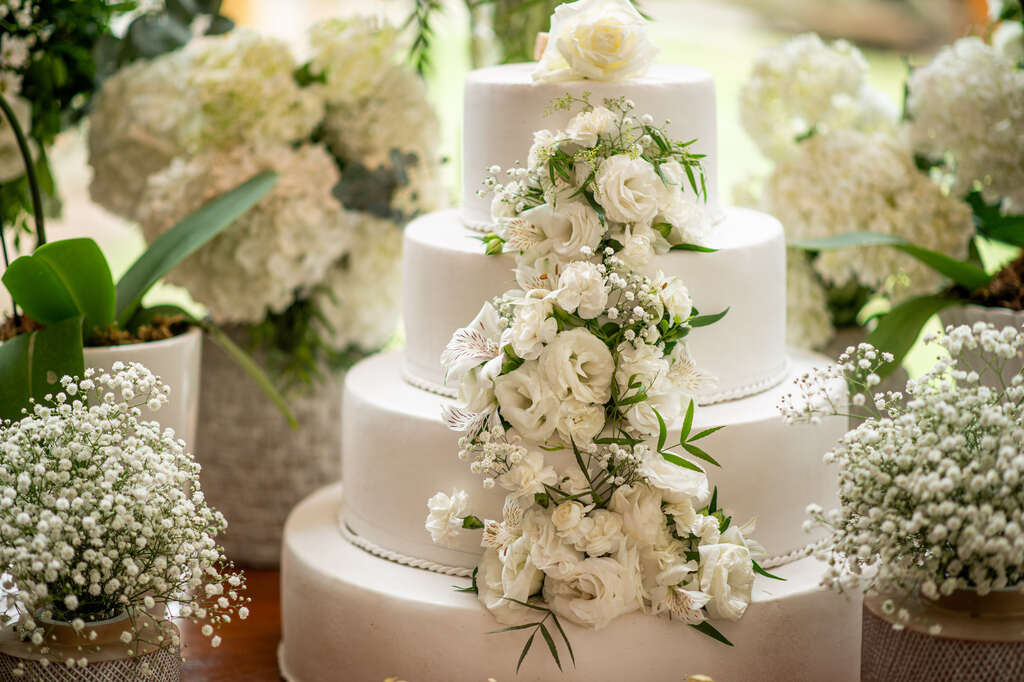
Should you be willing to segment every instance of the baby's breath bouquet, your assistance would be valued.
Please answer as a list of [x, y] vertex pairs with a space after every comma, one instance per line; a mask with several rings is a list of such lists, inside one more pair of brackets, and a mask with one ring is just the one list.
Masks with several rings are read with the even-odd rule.
[[[824, 347], [836, 328], [857, 326], [863, 306], [874, 296], [885, 297], [892, 307], [868, 340], [896, 356], [897, 366], [927, 320], [940, 309], [969, 300], [1019, 309], [1020, 294], [999, 298], [990, 291], [1000, 281], [992, 277], [1024, 243], [1024, 165], [1024, 71], [1021, 5], [1015, 0], [1001, 4], [984, 35], [963, 38], [944, 48], [929, 62], [910, 69], [902, 111], [868, 83], [868, 65], [857, 48], [842, 40], [828, 45], [814, 34], [799, 36], [761, 55], [741, 93], [741, 118], [748, 133], [774, 165], [767, 176], [742, 188], [742, 201], [758, 206], [780, 218], [790, 238], [788, 323], [791, 344]], [[1009, 267], [1019, 282], [1024, 263]]]
[[[29, 644], [36, 655], [72, 667], [85, 667], [98, 651], [92, 626], [102, 621], [120, 623], [120, 640], [128, 657], [179, 645], [177, 629], [167, 625], [171, 605], [179, 615], [200, 622], [213, 647], [221, 642], [215, 631], [225, 622], [248, 615], [244, 576], [232, 569], [215, 537], [227, 527], [223, 516], [207, 504], [198, 481], [199, 467], [172, 431], [142, 417], [142, 406], [156, 410], [167, 401], [168, 388], [142, 365], [115, 363], [111, 374], [86, 369], [82, 379], [64, 376], [48, 401], [35, 403], [23, 419], [0, 423], [0, 562], [5, 568], [3, 600], [9, 626]], [[74, 647], [56, 645], [55, 627], [62, 625], [80, 636]], [[140, 677], [146, 672], [147, 660], [139, 657]]]
[[[864, 343], [840, 356], [839, 364], [801, 379], [799, 396], [792, 396], [781, 405], [788, 422], [814, 421], [826, 415], [850, 413], [862, 423], [850, 432], [826, 455], [826, 461], [839, 465], [840, 508], [826, 511], [815, 505], [808, 509], [812, 522], [832, 529], [831, 543], [820, 554], [829, 564], [824, 584], [838, 590], [860, 589], [896, 597], [937, 599], [966, 588], [981, 594], [1020, 586], [1024, 578], [1024, 428], [1024, 374], [1018, 371], [1006, 382], [1004, 368], [1011, 364], [1019, 368], [1024, 354], [1024, 331], [1011, 327], [1000, 329], [980, 322], [973, 327], [950, 327], [935, 341], [945, 352], [933, 369], [919, 379], [909, 380], [903, 392], [875, 392], [879, 382], [878, 369], [893, 358]], [[845, 380], [851, 391], [849, 407], [836, 397]]]

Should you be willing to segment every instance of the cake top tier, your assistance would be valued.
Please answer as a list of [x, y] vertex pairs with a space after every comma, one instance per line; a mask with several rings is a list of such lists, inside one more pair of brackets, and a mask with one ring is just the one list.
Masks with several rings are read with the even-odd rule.
[[660, 64], [652, 65], [643, 76], [613, 81], [581, 79], [567, 81], [539, 82], [532, 77], [537, 63], [523, 63], [479, 69], [468, 74], [465, 87], [463, 149], [463, 218], [470, 227], [484, 227], [491, 223], [491, 198], [478, 196], [491, 167], [512, 168], [518, 163], [525, 165], [535, 131], [563, 128], [573, 114], [566, 111], [546, 112], [553, 100], [567, 94], [577, 97], [589, 92], [591, 101], [598, 104], [607, 98], [623, 97], [633, 101], [638, 115], [649, 114], [659, 126], [668, 121], [667, 132], [674, 138], [685, 140], [696, 139], [691, 151], [706, 155], [703, 162], [707, 188], [707, 205], [717, 213], [717, 150], [714, 82], [709, 73], [692, 66]]

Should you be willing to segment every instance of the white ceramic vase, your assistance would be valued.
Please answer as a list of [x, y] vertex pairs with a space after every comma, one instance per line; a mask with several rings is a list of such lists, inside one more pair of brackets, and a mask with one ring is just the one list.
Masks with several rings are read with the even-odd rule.
[[[998, 329], [1013, 327], [1019, 330], [1024, 326], [1024, 311], [1017, 311], [999, 307], [988, 307], [972, 304], [947, 308], [938, 313], [944, 327], [965, 325], [972, 326], [979, 321], [992, 324]], [[1024, 366], [1024, 353], [1019, 353], [1017, 358], [1006, 362], [998, 376], [992, 369], [988, 368], [979, 360], [976, 352], [965, 350], [960, 358], [978, 372], [982, 383], [989, 386], [998, 387], [1008, 384], [1012, 377], [1021, 371]]]
[[84, 367], [109, 371], [116, 361], [141, 363], [171, 388], [168, 403], [156, 413], [143, 408], [148, 413], [147, 417], [156, 420], [164, 427], [173, 428], [176, 435], [185, 441], [190, 450], [194, 446], [198, 420], [202, 332], [197, 326], [184, 333], [167, 339], [134, 344], [102, 347], [88, 347], [84, 349]]

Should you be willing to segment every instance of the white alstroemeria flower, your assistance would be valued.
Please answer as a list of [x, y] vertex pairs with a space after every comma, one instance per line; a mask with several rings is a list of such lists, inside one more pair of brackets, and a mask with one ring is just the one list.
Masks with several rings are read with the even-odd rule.
[[566, 132], [571, 141], [583, 147], [592, 147], [596, 145], [600, 135], [609, 135], [616, 132], [617, 116], [604, 106], [596, 106], [592, 109], [583, 111], [574, 116], [567, 125]]
[[708, 479], [705, 473], [682, 467], [666, 460], [653, 449], [647, 449], [637, 471], [653, 487], [660, 491], [663, 500], [670, 503], [678, 503], [689, 499], [697, 507], [703, 507], [711, 496]]
[[684, 394], [684, 401], [688, 401], [688, 398], [698, 395], [702, 392], [716, 386], [717, 380], [713, 376], [699, 369], [689, 352], [687, 345], [681, 342], [674, 347], [669, 359], [670, 363], [668, 378], [672, 385]]
[[688, 319], [692, 311], [692, 302], [687, 287], [677, 276], [666, 276], [663, 272], [659, 271], [654, 279], [654, 285], [665, 309], [672, 317], [682, 320]]
[[735, 621], [741, 618], [751, 600], [754, 574], [750, 552], [745, 546], [728, 543], [699, 546], [700, 563], [699, 578], [700, 590], [710, 595], [712, 599], [705, 605], [710, 617]]
[[624, 544], [614, 556], [586, 558], [578, 563], [570, 575], [564, 579], [555, 579], [550, 576], [545, 580], [543, 596], [549, 607], [559, 615], [574, 623], [595, 629], [603, 628], [615, 618], [640, 609], [643, 605], [643, 594], [637, 550]]
[[531, 560], [551, 579], [567, 579], [574, 572], [580, 561], [584, 559], [582, 552], [576, 550], [562, 538], [553, 522], [551, 513], [534, 508], [523, 517], [523, 537], [530, 543]]
[[522, 526], [523, 511], [515, 495], [508, 495], [503, 506], [503, 520], [499, 522], [489, 519], [485, 520], [481, 540], [481, 547], [501, 550], [508, 546], [522, 535]]
[[500, 552], [495, 549], [486, 549], [482, 555], [477, 576], [478, 597], [481, 602], [501, 624], [518, 624], [528, 609], [510, 600], [527, 601], [530, 595], [540, 589], [544, 574], [531, 562], [529, 554], [529, 546], [522, 537]]
[[505, 239], [505, 243], [508, 248], [515, 251], [525, 252], [534, 249], [544, 243], [545, 235], [537, 226], [522, 217], [511, 216], [497, 218], [497, 229], [500, 236]]
[[668, 589], [670, 597], [669, 610], [672, 616], [688, 624], [696, 625], [706, 621], [706, 616], [703, 608], [711, 601], [711, 595], [696, 589], [688, 589], [676, 586]]
[[575, 261], [566, 266], [558, 280], [558, 288], [556, 292], [556, 300], [559, 306], [568, 312], [575, 312], [584, 319], [593, 319], [604, 312], [608, 301], [608, 293], [604, 278], [596, 264], [586, 261]]
[[469, 370], [495, 358], [500, 356], [500, 341], [503, 330], [503, 325], [496, 309], [490, 302], [486, 302], [470, 324], [456, 331], [442, 353], [440, 360], [445, 372], [446, 381], [460, 382]]
[[649, 162], [641, 158], [634, 158], [625, 154], [618, 154], [603, 160], [595, 175], [595, 199], [604, 208], [608, 219], [616, 222], [629, 224], [640, 223], [649, 225], [659, 210], [659, 198], [664, 189], [664, 185]]
[[558, 403], [558, 398], [542, 379], [542, 374], [536, 361], [527, 361], [517, 369], [496, 378], [494, 382], [494, 388], [501, 415], [505, 418], [522, 437], [538, 442], [543, 442], [549, 438], [555, 429]]
[[608, 401], [611, 395], [611, 381], [614, 368], [614, 360], [606, 345], [586, 329], [576, 328], [558, 334], [545, 349], [539, 360], [540, 370], [546, 384], [558, 391], [557, 399], [572, 397], [583, 402], [602, 405]]
[[557, 322], [552, 316], [552, 303], [546, 299], [529, 295], [516, 302], [515, 314], [511, 325], [510, 343], [517, 356], [526, 360], [533, 360], [539, 357], [545, 346], [553, 341], [557, 333]]
[[548, 42], [532, 76], [535, 81], [561, 81], [582, 78], [606, 81], [627, 79], [644, 75], [658, 51], [647, 35], [646, 22], [628, 0], [580, 0], [558, 6], [552, 16]]
[[545, 241], [536, 245], [522, 254], [518, 257], [515, 272], [516, 281], [523, 292], [540, 291], [550, 292], [556, 288], [559, 278], [559, 272], [560, 259], [550, 252], [548, 242]]
[[633, 484], [618, 487], [612, 495], [609, 508], [622, 516], [624, 533], [629, 537], [634, 545], [641, 548], [653, 546], [659, 537], [659, 532], [664, 523], [663, 513], [661, 509], [662, 499], [657, 491], [645, 485]]
[[427, 504], [429, 511], [425, 524], [426, 529], [430, 534], [433, 541], [438, 544], [449, 546], [454, 538], [458, 536], [462, 525], [462, 519], [466, 514], [466, 510], [468, 503], [468, 494], [462, 490], [453, 490], [451, 496], [439, 491], [429, 499]]
[[517, 498], [531, 497], [535, 494], [546, 492], [545, 485], [553, 485], [557, 480], [557, 473], [550, 465], [546, 465], [543, 453], [539, 451], [528, 451], [521, 461], [511, 466], [509, 470], [498, 477], [496, 482]]
[[497, 356], [480, 366], [470, 369], [463, 377], [458, 389], [458, 397], [464, 408], [474, 412], [491, 411], [497, 407], [497, 403], [494, 391], [494, 379], [500, 374], [503, 361], [502, 356]]
[[598, 246], [605, 232], [605, 228], [601, 223], [597, 213], [586, 203], [573, 199], [561, 199], [554, 202], [547, 202], [524, 211], [519, 217], [527, 221], [544, 235], [544, 239], [540, 244], [566, 261], [577, 260], [585, 257], [585, 248], [592, 253]]

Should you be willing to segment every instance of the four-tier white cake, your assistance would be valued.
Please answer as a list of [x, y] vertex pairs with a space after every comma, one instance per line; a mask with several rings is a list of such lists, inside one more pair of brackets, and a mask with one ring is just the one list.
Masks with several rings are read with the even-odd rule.
[[[687, 340], [693, 359], [718, 382], [699, 394], [694, 427], [726, 426], [705, 440], [722, 466], [710, 475], [737, 519], [757, 518], [757, 536], [770, 557], [761, 563], [785, 581], [757, 577], [750, 606], [742, 620], [718, 627], [735, 646], [728, 647], [667, 618], [630, 614], [597, 631], [566, 625], [576, 660], [560, 674], [550, 657], [528, 656], [516, 680], [681, 680], [686, 674], [705, 673], [717, 680], [859, 680], [860, 604], [817, 588], [823, 566], [807, 555], [814, 538], [801, 531], [807, 504], [835, 505], [837, 484], [820, 459], [846, 428], [841, 419], [810, 426], [785, 426], [775, 407], [795, 378], [825, 359], [785, 349], [785, 246], [782, 226], [768, 214], [720, 206], [716, 174], [716, 118], [713, 80], [708, 73], [692, 67], [659, 65], [645, 76], [618, 82], [575, 81], [534, 84], [529, 65], [508, 65], [471, 72], [465, 87], [464, 148], [465, 193], [462, 207], [420, 217], [407, 228], [404, 245], [404, 313], [407, 347], [364, 360], [347, 375], [344, 399], [343, 483], [312, 495], [293, 512], [285, 532], [282, 566], [282, 672], [291, 681], [380, 680], [392, 675], [419, 682], [510, 679], [523, 642], [506, 634], [485, 634], [499, 627], [474, 597], [452, 590], [477, 563], [481, 553], [478, 536], [460, 536], [450, 548], [435, 545], [423, 528], [424, 501], [437, 490], [478, 487], [478, 479], [457, 457], [459, 436], [442, 422], [441, 407], [454, 401], [454, 388], [444, 384], [439, 358], [453, 331], [472, 319], [484, 301], [513, 287], [511, 255], [486, 256], [477, 237], [490, 225], [490, 203], [476, 194], [489, 166], [510, 167], [526, 158], [533, 130], [565, 124], [566, 112], [543, 113], [557, 96], [626, 97], [658, 120], [670, 120], [674, 136], [697, 140], [693, 150], [703, 154], [713, 253], [674, 251], [657, 257], [660, 270], [684, 279], [696, 304], [706, 311], [730, 310], [719, 323], [695, 330]], [[501, 518], [504, 493], [492, 488], [473, 499], [482, 517]]]

